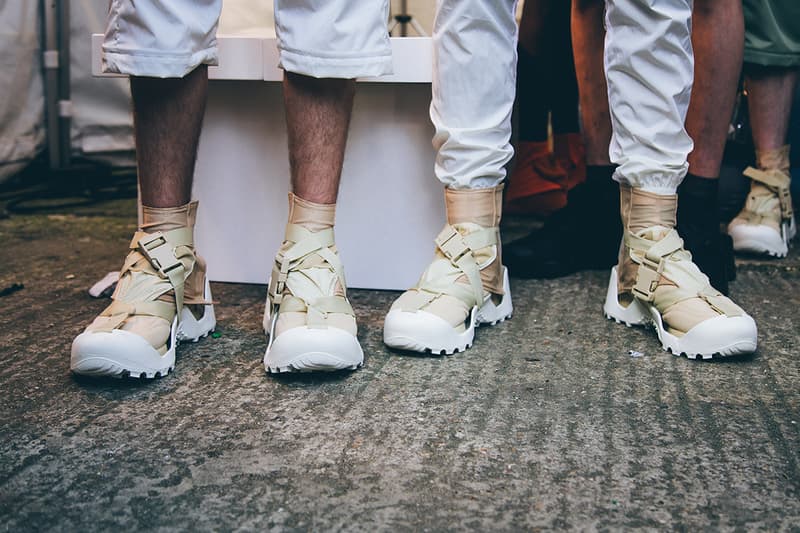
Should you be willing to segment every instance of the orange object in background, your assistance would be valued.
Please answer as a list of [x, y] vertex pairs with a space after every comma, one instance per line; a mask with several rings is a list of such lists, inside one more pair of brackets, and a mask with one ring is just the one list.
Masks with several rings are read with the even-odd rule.
[[586, 180], [586, 163], [585, 146], [581, 134], [577, 133], [572, 133], [554, 134], [553, 139], [554, 149], [553, 154], [556, 161], [562, 169], [566, 171], [566, 178], [564, 182], [567, 192]]
[[505, 193], [504, 212], [509, 214], [545, 217], [566, 206], [568, 191], [586, 179], [586, 171], [584, 147], [580, 134], [576, 133], [554, 135], [554, 152], [550, 151], [549, 142], [520, 142], [517, 147], [517, 160]]

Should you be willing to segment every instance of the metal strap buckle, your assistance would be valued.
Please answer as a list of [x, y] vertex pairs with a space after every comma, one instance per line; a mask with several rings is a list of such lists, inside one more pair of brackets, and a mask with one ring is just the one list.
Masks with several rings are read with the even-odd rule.
[[637, 271], [636, 282], [632, 290], [634, 295], [645, 301], [650, 302], [654, 300], [654, 293], [662, 276], [664, 265], [664, 260], [662, 257], [657, 263], [645, 257], [644, 257]]
[[781, 209], [783, 219], [788, 219], [792, 217], [793, 213], [793, 209], [791, 195], [789, 187], [780, 187], [778, 193]]
[[273, 266], [273, 270], [269, 282], [269, 286], [268, 293], [273, 304], [278, 306], [282, 301], [282, 296], [285, 288], [285, 284], [288, 278], [288, 272], [290, 265], [290, 261], [286, 260], [283, 252], [278, 251]]
[[163, 277], [168, 278], [170, 272], [178, 268], [183, 268], [183, 264], [175, 257], [174, 248], [171, 248], [163, 233], [157, 232], [140, 239], [138, 242], [138, 250], [151, 264], [159, 273]]
[[285, 287], [286, 275], [281, 273], [276, 269], [275, 269], [270, 279], [268, 293], [271, 299], [272, 304], [281, 304], [283, 293]]

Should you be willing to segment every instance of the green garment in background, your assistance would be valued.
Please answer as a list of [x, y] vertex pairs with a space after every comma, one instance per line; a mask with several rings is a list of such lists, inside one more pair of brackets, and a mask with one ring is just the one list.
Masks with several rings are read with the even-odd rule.
[[745, 24], [745, 39], [744, 62], [758, 65], [779, 67], [800, 66], [800, 0], [743, 0], [743, 5]]

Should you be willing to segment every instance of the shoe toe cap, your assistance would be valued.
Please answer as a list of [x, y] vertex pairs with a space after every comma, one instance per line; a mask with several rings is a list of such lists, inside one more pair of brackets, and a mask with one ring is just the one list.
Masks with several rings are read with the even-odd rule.
[[[407, 311], [394, 309], [387, 314], [384, 324], [384, 343], [393, 348], [421, 352], [428, 350], [436, 352], [442, 349], [450, 353], [452, 345], [464, 344], [462, 339], [468, 332], [460, 332], [444, 319], [427, 311]], [[472, 318], [473, 313], [469, 313]]]
[[357, 368], [363, 364], [363, 351], [356, 337], [344, 330], [332, 327], [324, 328], [311, 328], [306, 325], [287, 330], [276, 337], [270, 344], [264, 358], [265, 369], [269, 372], [304, 371], [332, 371]]
[[689, 355], [703, 354], [710, 355], [732, 356], [753, 353], [757, 346], [757, 325], [751, 316], [745, 314], [732, 317], [723, 315], [702, 322], [686, 333], [681, 339], [681, 350]]
[[731, 223], [728, 228], [728, 232], [733, 241], [733, 246], [735, 250], [740, 252], [761, 253], [767, 253], [771, 255], [786, 255], [787, 245], [779, 231], [769, 225], [761, 224]]
[[107, 332], [97, 332], [87, 331], [77, 336], [72, 343], [70, 367], [75, 374], [98, 376], [120, 376], [126, 371], [133, 375], [137, 375], [143, 372], [149, 374], [160, 372], [164, 373], [175, 364], [171, 356], [172, 352], [162, 355], [143, 338], [135, 334], [121, 330], [114, 330]]

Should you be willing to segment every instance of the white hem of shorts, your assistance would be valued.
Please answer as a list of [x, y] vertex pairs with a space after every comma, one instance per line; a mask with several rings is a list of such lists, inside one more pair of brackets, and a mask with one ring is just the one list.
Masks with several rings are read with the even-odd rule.
[[322, 57], [291, 51], [281, 48], [280, 55], [279, 67], [288, 72], [316, 78], [329, 78], [352, 79], [364, 77], [376, 77], [393, 74], [393, 63], [391, 53], [356, 57]]
[[191, 54], [149, 54], [109, 51], [103, 51], [102, 71], [106, 73], [113, 73], [134, 76], [161, 78], [181, 78], [192, 72], [199, 64], [218, 65], [217, 47], [213, 46]]

